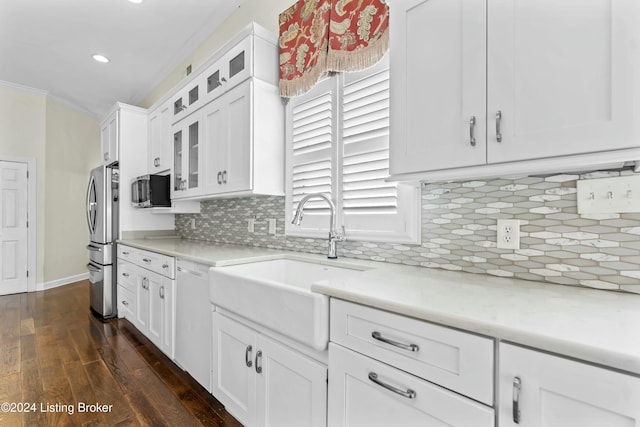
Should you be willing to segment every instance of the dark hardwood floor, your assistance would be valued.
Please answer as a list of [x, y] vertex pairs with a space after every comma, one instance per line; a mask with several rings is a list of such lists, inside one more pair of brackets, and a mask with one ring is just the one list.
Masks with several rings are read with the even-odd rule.
[[[238, 422], [225, 411], [222, 405], [188, 375], [178, 367], [126, 321], [114, 319], [104, 322], [93, 317], [89, 310], [89, 285], [87, 280], [42, 292], [0, 296], [0, 426], [130, 426], [137, 425], [160, 426], [240, 426]], [[107, 405], [99, 408], [86, 406], [96, 403]]]

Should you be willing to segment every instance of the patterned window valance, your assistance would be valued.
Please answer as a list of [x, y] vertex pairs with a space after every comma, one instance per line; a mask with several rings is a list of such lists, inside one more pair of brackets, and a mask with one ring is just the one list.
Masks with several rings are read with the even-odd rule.
[[302, 94], [312, 88], [325, 72], [358, 71], [372, 66], [382, 58], [388, 49], [389, 35], [388, 36], [389, 8], [382, 0], [298, 0], [295, 4], [279, 15], [280, 41], [280, 94], [284, 97], [291, 97]]

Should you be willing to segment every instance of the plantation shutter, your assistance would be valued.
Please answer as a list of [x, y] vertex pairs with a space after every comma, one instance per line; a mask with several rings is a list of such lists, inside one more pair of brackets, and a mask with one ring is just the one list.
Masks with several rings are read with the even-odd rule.
[[[303, 96], [292, 99], [292, 163], [291, 196], [288, 208], [293, 213], [303, 195], [314, 193], [324, 193], [331, 196], [333, 188], [332, 181], [332, 153], [334, 149], [332, 143], [335, 139], [335, 106], [332, 79], [327, 79], [317, 85], [314, 89]], [[305, 206], [304, 219], [300, 227], [304, 229], [328, 229], [328, 221], [329, 209], [325, 201], [312, 199]]]
[[[301, 198], [307, 194], [320, 192], [330, 196], [336, 203], [338, 226], [345, 225], [347, 239], [376, 241], [419, 242], [419, 188], [386, 181], [389, 174], [389, 97], [390, 87], [388, 58], [378, 64], [362, 72], [341, 74], [325, 79], [308, 93], [290, 100], [287, 115], [288, 168], [286, 205], [289, 223]], [[325, 237], [329, 223], [327, 202], [312, 199], [305, 205], [304, 216], [300, 228], [286, 224], [286, 234], [313, 237]]]

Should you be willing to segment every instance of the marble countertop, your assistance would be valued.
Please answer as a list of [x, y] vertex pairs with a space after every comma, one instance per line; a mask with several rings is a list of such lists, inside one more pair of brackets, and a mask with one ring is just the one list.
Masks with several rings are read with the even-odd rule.
[[224, 245], [177, 239], [135, 239], [120, 242], [128, 245], [214, 266], [220, 266], [287, 257], [336, 265], [355, 265], [370, 268], [356, 275], [316, 282], [311, 290], [330, 296], [433, 322], [611, 367], [640, 375], [640, 295], [619, 293], [489, 276], [342, 258], [335, 261], [320, 255], [311, 255], [279, 250], [233, 245]]

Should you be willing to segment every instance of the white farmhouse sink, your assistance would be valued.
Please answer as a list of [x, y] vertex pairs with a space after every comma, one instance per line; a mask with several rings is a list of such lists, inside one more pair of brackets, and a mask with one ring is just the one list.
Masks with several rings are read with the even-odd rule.
[[214, 267], [209, 270], [210, 286], [210, 298], [213, 304], [257, 323], [319, 351], [325, 350], [328, 342], [329, 316], [329, 307], [328, 296], [310, 291], [312, 283], [326, 279], [356, 274], [365, 268], [358, 266], [347, 266], [343, 263], [336, 265], [330, 261], [334, 265], [290, 259], [277, 259], [223, 267]]

